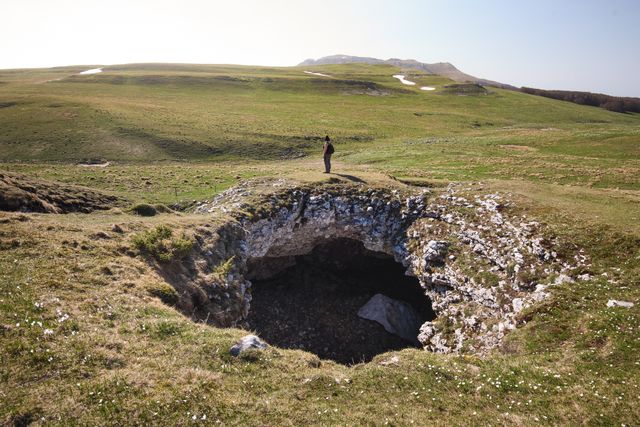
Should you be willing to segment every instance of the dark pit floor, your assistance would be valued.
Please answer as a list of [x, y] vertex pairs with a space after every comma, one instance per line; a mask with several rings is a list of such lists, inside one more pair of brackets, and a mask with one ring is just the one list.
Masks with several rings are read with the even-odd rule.
[[374, 294], [379, 293], [410, 303], [421, 315], [425, 321], [434, 318], [430, 300], [423, 293], [416, 279], [404, 275], [404, 268], [389, 257], [368, 251], [357, 241], [341, 239], [321, 244], [310, 254], [297, 257], [295, 265], [266, 280], [253, 280], [251, 309], [248, 318], [249, 326], [268, 342], [281, 348], [302, 349], [313, 353], [324, 359], [330, 359], [346, 365], [369, 361], [379, 353], [415, 346], [414, 344], [387, 332], [379, 323], [359, 318], [356, 313]]

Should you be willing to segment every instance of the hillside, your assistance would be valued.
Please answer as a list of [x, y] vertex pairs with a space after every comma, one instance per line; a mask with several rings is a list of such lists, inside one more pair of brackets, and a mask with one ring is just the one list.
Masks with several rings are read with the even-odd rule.
[[442, 63], [444, 62], [430, 64], [424, 63], [411, 59], [406, 60], [394, 58], [383, 60], [375, 58], [343, 55], [333, 55], [316, 59], [308, 59], [299, 64], [299, 66], [306, 66], [336, 64], [362, 63], [371, 64], [386, 64], [395, 66], [404, 69], [420, 70], [430, 74], [439, 75], [458, 82], [471, 82], [483, 85], [497, 87], [507, 89], [518, 89], [514, 86], [485, 79], [478, 78], [464, 73], [450, 63]]
[[[348, 63], [277, 68], [228, 65], [160, 64], [95, 65], [0, 71], [0, 424], [10, 425], [632, 425], [640, 419], [638, 354], [640, 341], [640, 114], [621, 114], [499, 88], [459, 82], [427, 71], [383, 63]], [[405, 328], [402, 336], [381, 323], [359, 315], [379, 295], [394, 300]], [[335, 145], [332, 174], [322, 174], [321, 142], [328, 133]], [[268, 343], [234, 355], [230, 349], [250, 333]]]
[[[284, 159], [306, 155], [316, 150], [318, 138], [326, 134], [334, 136], [345, 154], [381, 144], [387, 147], [427, 138], [467, 140], [473, 138], [511, 143], [515, 135], [528, 134], [531, 141], [550, 140], [552, 146], [565, 139], [574, 140], [576, 130], [588, 135], [608, 128], [634, 126], [638, 119], [491, 87], [486, 96], [468, 96], [446, 87], [455, 82], [416, 70], [406, 75], [418, 84], [407, 87], [391, 76], [400, 71], [390, 65], [331, 65], [314, 67], [268, 68], [148, 64], [105, 67], [100, 74], [78, 75], [80, 68], [0, 72], [0, 103], [0, 160], [50, 160], [83, 161], [88, 159], [131, 160]], [[330, 78], [304, 74], [308, 69], [327, 74]], [[421, 86], [434, 87], [436, 91], [420, 91]], [[619, 156], [613, 148], [608, 155]], [[551, 133], [540, 130], [553, 127]]]

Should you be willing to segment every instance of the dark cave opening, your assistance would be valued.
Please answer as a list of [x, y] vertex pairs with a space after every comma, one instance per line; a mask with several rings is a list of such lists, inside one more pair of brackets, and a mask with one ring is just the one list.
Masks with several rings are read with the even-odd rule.
[[[350, 239], [341, 238], [320, 241], [311, 252], [305, 255], [282, 257], [275, 251], [262, 258], [250, 259], [247, 263], [248, 271], [247, 278], [253, 283], [251, 306], [247, 320], [249, 327], [268, 342], [281, 348], [300, 349], [314, 353], [323, 359], [329, 359], [348, 365], [369, 361], [377, 354], [409, 347], [418, 347], [417, 335], [420, 324], [435, 318], [430, 299], [425, 295], [416, 278], [405, 275], [405, 268], [387, 254], [367, 250], [361, 242]], [[358, 312], [378, 293], [396, 301], [411, 313], [408, 339], [387, 331], [381, 323], [359, 317]], [[393, 312], [391, 316], [397, 321], [408, 311]]]

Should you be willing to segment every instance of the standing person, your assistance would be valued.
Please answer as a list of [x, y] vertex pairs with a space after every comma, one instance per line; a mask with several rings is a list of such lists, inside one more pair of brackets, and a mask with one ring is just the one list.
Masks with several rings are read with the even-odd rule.
[[334, 152], [335, 151], [333, 145], [330, 141], [330, 137], [328, 135], [325, 137], [325, 141], [323, 147], [323, 155], [325, 168], [325, 172], [323, 173], [330, 173], [331, 167], [331, 156]]

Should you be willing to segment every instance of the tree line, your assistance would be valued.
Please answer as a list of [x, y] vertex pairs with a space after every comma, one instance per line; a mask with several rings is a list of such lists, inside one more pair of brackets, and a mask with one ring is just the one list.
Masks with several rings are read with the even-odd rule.
[[640, 98], [626, 97], [615, 97], [609, 95], [587, 92], [556, 90], [547, 90], [523, 87], [519, 91], [529, 94], [586, 105], [604, 108], [610, 111], [625, 113], [640, 113]]

